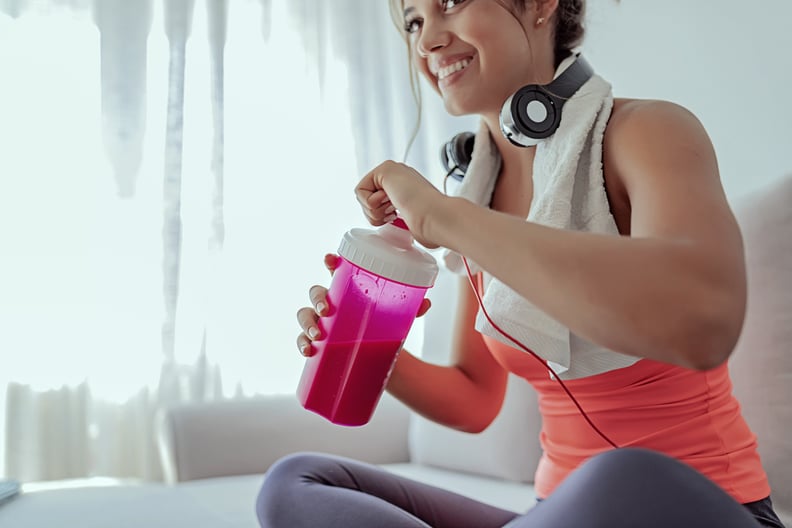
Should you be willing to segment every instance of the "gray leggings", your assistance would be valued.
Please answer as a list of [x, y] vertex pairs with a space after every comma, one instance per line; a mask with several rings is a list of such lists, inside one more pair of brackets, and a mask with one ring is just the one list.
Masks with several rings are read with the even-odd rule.
[[257, 500], [257, 515], [262, 528], [503, 528], [566, 528], [575, 527], [598, 528], [708, 528], [758, 528], [763, 525], [750, 512], [709, 480], [688, 466], [664, 455], [643, 449], [623, 448], [606, 452], [589, 460], [567, 478], [548, 498], [522, 514], [494, 507], [454, 493], [392, 474], [379, 467], [340, 457], [314, 453], [302, 453], [282, 458], [268, 471]]

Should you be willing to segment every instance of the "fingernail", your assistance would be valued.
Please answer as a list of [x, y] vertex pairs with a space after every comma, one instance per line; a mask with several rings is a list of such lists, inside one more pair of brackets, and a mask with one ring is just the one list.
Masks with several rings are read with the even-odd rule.
[[319, 315], [320, 314], [326, 309], [327, 305], [323, 302], [318, 302], [316, 305], [316, 311]]
[[308, 331], [309, 336], [313, 339], [316, 339], [320, 334], [319, 330], [315, 327], [311, 327]]
[[305, 343], [304, 342], [301, 346], [300, 344], [300, 350], [301, 354], [305, 356], [309, 348], [309, 344]]
[[394, 213], [396, 209], [395, 206], [391, 205], [385, 210], [385, 214], [389, 214]]
[[397, 218], [397, 215], [395, 214], [391, 214], [387, 216], [383, 219], [384, 224], [385, 223], [389, 223], [393, 221]]

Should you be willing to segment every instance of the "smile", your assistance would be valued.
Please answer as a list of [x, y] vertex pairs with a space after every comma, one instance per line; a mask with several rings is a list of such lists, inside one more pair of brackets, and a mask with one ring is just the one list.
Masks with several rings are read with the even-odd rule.
[[472, 59], [465, 58], [454, 63], [439, 69], [437, 73], [438, 81], [442, 81], [451, 75], [457, 72], [464, 70], [472, 61]]

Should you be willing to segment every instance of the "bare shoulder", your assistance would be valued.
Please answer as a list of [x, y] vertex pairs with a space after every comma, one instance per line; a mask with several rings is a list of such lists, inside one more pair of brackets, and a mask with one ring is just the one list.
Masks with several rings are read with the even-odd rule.
[[707, 132], [697, 116], [683, 106], [669, 101], [637, 99], [616, 99], [606, 131], [603, 144], [605, 168], [612, 180], [611, 184], [630, 194], [631, 188], [650, 179], [661, 179], [678, 178], [708, 180], [719, 185], [720, 180], [714, 148]]
[[670, 126], [681, 126], [687, 129], [698, 129], [703, 132], [703, 127], [697, 117], [687, 108], [679, 104], [665, 100], [616, 98], [614, 104], [606, 134], [618, 134], [627, 130], [631, 132], [638, 132], [637, 127], [649, 133], [654, 129]]
[[700, 121], [690, 110], [679, 104], [662, 100], [636, 99], [616, 99], [605, 134], [605, 148], [611, 150], [610, 154], [625, 162], [642, 158], [651, 159], [653, 154], [667, 155], [673, 152], [681, 155], [692, 154], [714, 159], [714, 150], [708, 134]]
[[734, 247], [738, 246], [738, 232], [722, 184], [715, 150], [704, 127], [694, 114], [682, 106], [671, 102], [652, 100], [622, 99], [614, 102], [614, 108], [606, 130], [603, 146], [603, 160], [606, 186], [609, 193], [621, 200], [622, 222], [628, 217], [631, 236], [664, 236], [712, 241], [719, 240]]

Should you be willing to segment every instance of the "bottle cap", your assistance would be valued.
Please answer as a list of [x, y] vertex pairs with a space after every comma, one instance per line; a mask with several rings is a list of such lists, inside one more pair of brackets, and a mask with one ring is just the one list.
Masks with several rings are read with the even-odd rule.
[[354, 228], [345, 233], [341, 241], [338, 252], [340, 256], [357, 266], [387, 279], [408, 285], [427, 288], [433, 286], [438, 272], [438, 266], [434, 258], [426, 251], [415, 245], [412, 236], [403, 220], [397, 218], [394, 222], [384, 225], [377, 229]]

